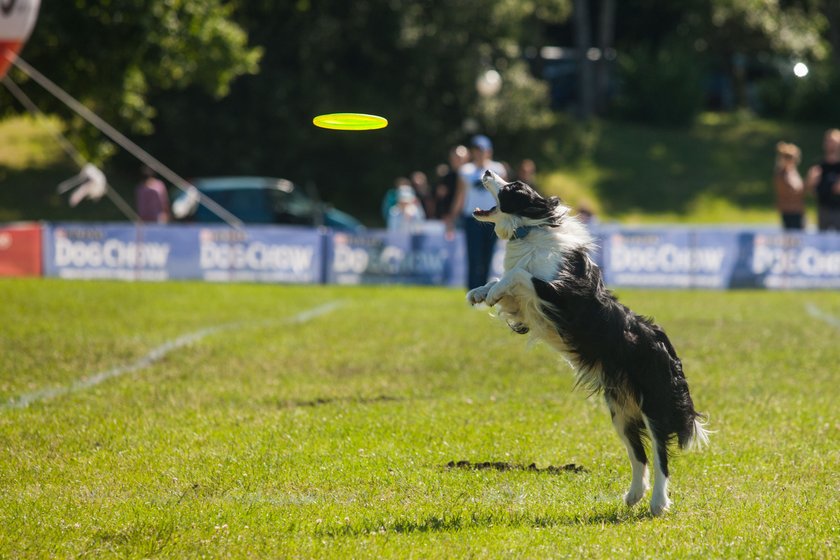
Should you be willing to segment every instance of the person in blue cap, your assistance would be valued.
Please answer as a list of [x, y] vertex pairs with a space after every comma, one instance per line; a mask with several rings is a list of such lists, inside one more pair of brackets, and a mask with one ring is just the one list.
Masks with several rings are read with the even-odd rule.
[[[487, 282], [497, 239], [492, 224], [477, 221], [471, 214], [475, 208], [488, 209], [495, 205], [495, 198], [483, 187], [481, 179], [486, 170], [490, 170], [507, 180], [507, 172], [504, 165], [493, 160], [493, 146], [491, 141], [486, 135], [474, 135], [469, 143], [471, 161], [460, 167], [458, 174], [458, 184], [453, 205], [452, 215], [460, 220], [463, 226], [466, 241], [467, 257], [467, 288], [472, 289], [483, 285]], [[449, 220], [447, 226], [450, 231], [455, 227], [454, 220]]]

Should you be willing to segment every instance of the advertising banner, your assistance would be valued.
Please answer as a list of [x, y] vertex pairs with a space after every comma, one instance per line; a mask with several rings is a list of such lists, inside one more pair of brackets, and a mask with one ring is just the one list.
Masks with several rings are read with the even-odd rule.
[[704, 288], [723, 289], [729, 286], [739, 255], [739, 235], [733, 232], [676, 229], [648, 230], [615, 230], [600, 233], [603, 270], [606, 284], [614, 286], [632, 287], [681, 288]]
[[371, 230], [355, 234], [336, 232], [332, 234], [327, 270], [327, 282], [339, 284], [386, 284], [397, 283], [427, 285], [447, 285], [462, 284], [465, 276], [465, 255], [463, 245], [463, 236], [459, 233], [449, 239], [443, 231], [411, 233]]
[[141, 226], [105, 224], [56, 224], [45, 228], [44, 257], [45, 275], [63, 278], [141, 280], [198, 279], [210, 281], [317, 283], [322, 281], [323, 237], [320, 231], [311, 228], [255, 227], [237, 230], [223, 226], [205, 227], [173, 225], [145, 225]]
[[741, 256], [737, 273], [733, 286], [740, 287], [775, 289], [840, 289], [840, 235], [828, 234], [754, 233], [748, 251], [744, 251]]
[[152, 226], [137, 228], [130, 225], [90, 224], [59, 224], [44, 227], [44, 264], [46, 276], [75, 279], [165, 280], [174, 277], [171, 273], [173, 254], [172, 234], [167, 226]]
[[210, 281], [234, 281], [292, 283], [300, 284], [323, 282], [324, 241], [322, 233], [317, 228], [257, 226], [237, 230], [225, 227], [201, 227], [198, 232], [198, 262], [199, 278]]
[[[221, 282], [239, 282], [438, 285], [464, 287], [466, 278], [466, 243], [461, 231], [449, 236], [440, 228], [407, 233], [371, 230], [353, 234], [301, 227], [254, 226], [237, 230], [226, 226], [98, 224], [61, 223], [52, 225], [0, 226], [0, 275], [39, 275], [43, 264], [44, 275], [62, 278], [144, 280], [193, 279]], [[592, 231], [598, 246], [592, 258], [601, 266], [606, 284], [613, 287], [726, 289], [731, 288], [786, 289], [840, 289], [840, 234], [790, 234], [769, 230], [655, 228], [633, 229], [605, 226]], [[498, 241], [492, 264], [490, 276], [502, 277], [505, 242]]]
[[0, 226], [0, 276], [40, 276], [42, 272], [42, 228], [40, 224], [11, 224]]

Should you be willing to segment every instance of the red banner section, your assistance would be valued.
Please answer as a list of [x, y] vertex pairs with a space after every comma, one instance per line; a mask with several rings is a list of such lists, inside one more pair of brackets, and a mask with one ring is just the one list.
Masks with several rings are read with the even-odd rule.
[[0, 276], [42, 276], [42, 226], [38, 224], [20, 224], [18, 225], [8, 225], [0, 226]]

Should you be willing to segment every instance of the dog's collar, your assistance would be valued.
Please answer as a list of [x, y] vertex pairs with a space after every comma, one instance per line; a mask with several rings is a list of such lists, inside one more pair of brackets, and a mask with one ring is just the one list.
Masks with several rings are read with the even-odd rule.
[[538, 226], [520, 226], [514, 230], [513, 235], [511, 239], [523, 239], [533, 230], [538, 229]]

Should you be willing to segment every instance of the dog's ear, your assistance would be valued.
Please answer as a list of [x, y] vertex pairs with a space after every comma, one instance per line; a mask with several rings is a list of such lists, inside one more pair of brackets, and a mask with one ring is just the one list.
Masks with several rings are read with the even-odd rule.
[[546, 205], [549, 210], [555, 216], [552, 220], [554, 225], [559, 225], [568, 214], [568, 209], [566, 209], [561, 213], [557, 212], [558, 207], [563, 207], [563, 202], [561, 198], [557, 196], [551, 196], [546, 199]]
[[562, 200], [560, 197], [556, 196], [551, 196], [546, 199], [546, 201], [547, 207], [551, 209], [555, 209], [560, 205], [562, 204]]

